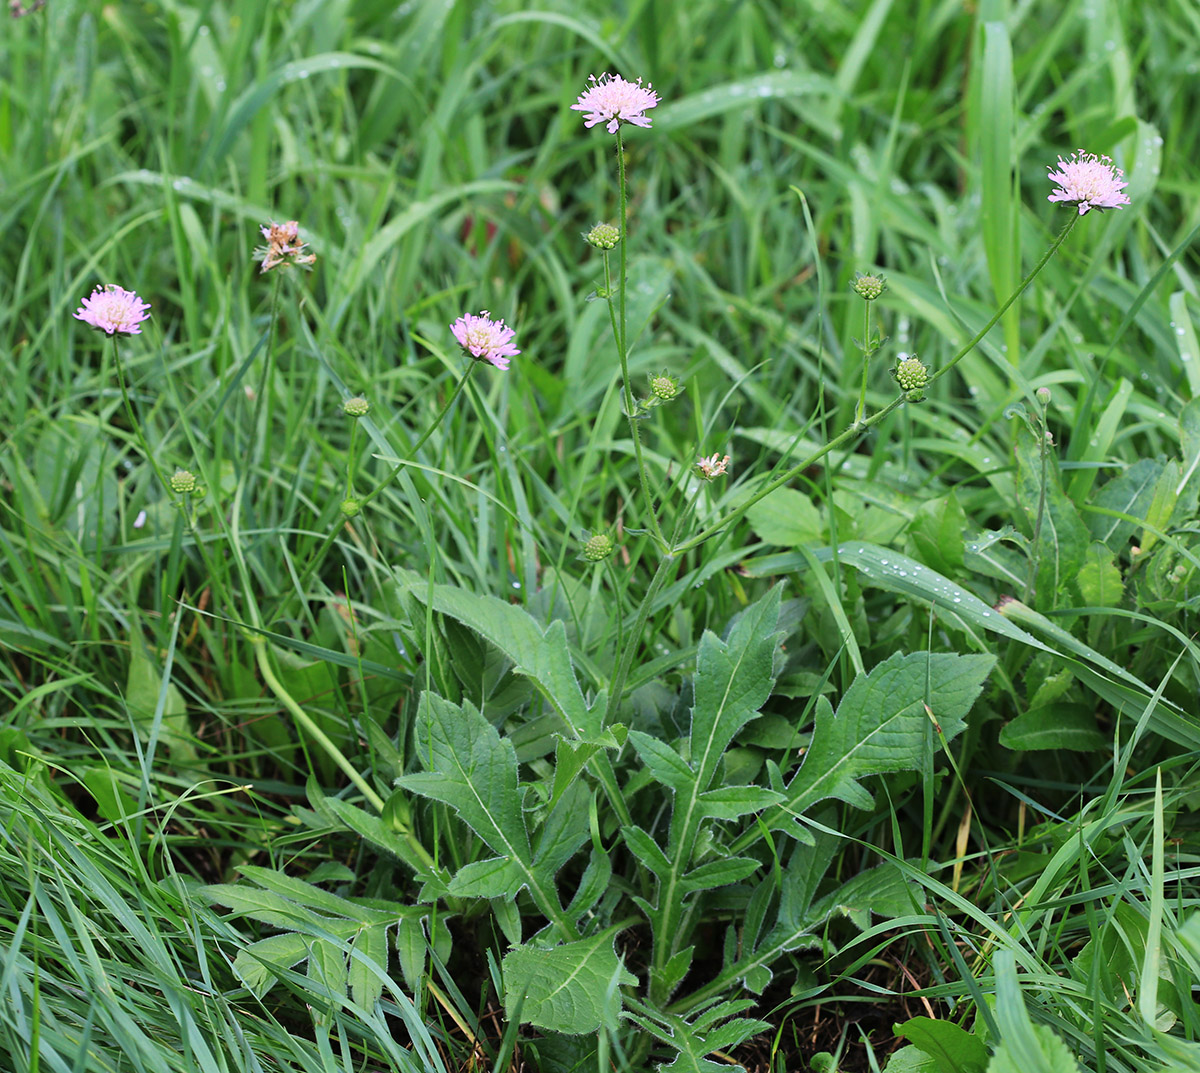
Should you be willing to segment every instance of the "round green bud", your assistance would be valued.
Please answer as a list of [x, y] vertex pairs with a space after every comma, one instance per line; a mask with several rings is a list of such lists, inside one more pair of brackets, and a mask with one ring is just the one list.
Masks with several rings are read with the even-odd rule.
[[370, 405], [367, 399], [361, 396], [356, 396], [343, 401], [343, 410], [346, 415], [355, 418], [360, 418], [366, 415], [370, 409]]
[[588, 539], [584, 546], [583, 558], [591, 562], [599, 562], [609, 557], [614, 549], [614, 543], [611, 537], [605, 533], [597, 533]]
[[886, 288], [886, 281], [883, 277], [874, 275], [857, 275], [852, 285], [855, 293], [868, 302], [878, 299]]
[[902, 390], [909, 393], [921, 391], [928, 384], [929, 376], [929, 370], [917, 357], [909, 357], [899, 362], [893, 372], [894, 377]]
[[609, 250], [613, 249], [620, 241], [620, 231], [616, 226], [605, 223], [597, 223], [584, 237], [589, 244], [598, 249]]
[[359, 514], [361, 510], [361, 501], [352, 496], [344, 499], [340, 505], [340, 512], [347, 518], [352, 518]]
[[658, 400], [668, 401], [674, 398], [678, 393], [679, 387], [678, 382], [675, 378], [665, 373], [650, 378], [650, 387], [653, 394]]
[[1052, 395], [1050, 389], [1044, 386], [1037, 389], [1036, 396], [1039, 402], [1045, 407], [1051, 400]]
[[185, 469], [178, 468], [169, 480], [171, 491], [176, 494], [181, 495], [195, 493], [197, 486], [197, 480], [194, 474]]

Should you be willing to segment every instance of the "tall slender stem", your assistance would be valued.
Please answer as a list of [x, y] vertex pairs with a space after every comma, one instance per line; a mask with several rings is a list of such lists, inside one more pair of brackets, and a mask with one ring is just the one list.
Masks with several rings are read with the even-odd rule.
[[[616, 133], [616, 146], [618, 162], [620, 232], [619, 253], [618, 312], [614, 327], [622, 374], [625, 406], [639, 474], [639, 478], [649, 522], [649, 528], [661, 551], [666, 551], [669, 546], [662, 532], [657, 516], [643, 451], [628, 365], [627, 320], [627, 200], [627, 188], [623, 144], [620, 127]], [[606, 259], [606, 282], [608, 273]], [[609, 299], [611, 311], [611, 293]]]
[[[281, 271], [276, 270], [271, 302], [269, 330], [267, 344], [263, 359], [263, 366], [256, 398], [250, 434], [257, 436], [259, 423], [266, 398], [271, 392], [270, 383], [270, 374], [273, 357], [273, 349], [278, 317], [278, 303], [282, 277]], [[255, 454], [259, 459], [270, 438], [270, 429], [272, 422], [273, 406], [268, 403], [267, 421], [263, 436], [259, 437], [259, 449]]]
[[866, 395], [869, 363], [873, 352], [870, 333], [870, 316], [871, 302], [864, 300], [864, 335], [862, 343], [864, 351], [860, 394], [853, 424], [858, 427], [865, 417], [866, 409]]
[[[725, 516], [686, 542], [672, 549], [674, 553], [678, 554], [697, 546], [742, 516], [757, 503], [773, 491], [785, 485], [825, 455], [876, 425], [901, 405], [906, 399], [902, 395], [857, 426], [853, 426], [766, 485]], [[985, 325], [944, 365], [930, 375], [930, 384], [949, 373], [959, 361], [974, 349], [1038, 275], [1065, 240], [1079, 218], [1073, 214], [1057, 237], [1031, 271]]]

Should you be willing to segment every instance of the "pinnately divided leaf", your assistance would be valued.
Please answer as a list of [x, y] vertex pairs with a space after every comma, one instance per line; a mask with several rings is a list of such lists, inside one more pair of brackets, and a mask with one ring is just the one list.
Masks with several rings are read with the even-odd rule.
[[786, 811], [799, 815], [824, 799], [835, 798], [859, 808], [869, 808], [873, 799], [858, 781], [867, 776], [914, 769], [920, 761], [930, 716], [925, 711], [926, 700], [948, 741], [963, 729], [965, 719], [995, 661], [992, 656], [922, 653], [896, 653], [851, 684], [833, 717], [818, 712], [812, 741], [801, 767], [787, 787]]

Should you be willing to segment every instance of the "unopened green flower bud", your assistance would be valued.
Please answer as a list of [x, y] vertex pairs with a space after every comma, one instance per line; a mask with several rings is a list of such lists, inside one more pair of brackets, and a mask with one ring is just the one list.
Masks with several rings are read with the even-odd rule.
[[608, 250], [615, 248], [621, 238], [620, 231], [616, 226], [605, 223], [597, 223], [584, 237], [589, 244], [599, 249]]
[[664, 373], [650, 378], [650, 387], [653, 394], [658, 400], [667, 401], [672, 399], [678, 394], [679, 388], [678, 380], [668, 374]]
[[370, 405], [367, 399], [361, 396], [355, 396], [343, 401], [343, 410], [346, 415], [355, 418], [360, 418], [366, 415], [370, 409]]
[[583, 551], [583, 558], [591, 562], [599, 562], [609, 557], [614, 549], [614, 543], [611, 537], [605, 533], [597, 533], [590, 537], [585, 543]]
[[195, 492], [197, 487], [197, 480], [194, 474], [185, 469], [178, 468], [170, 478], [169, 483], [172, 492], [178, 495], [191, 494]]
[[361, 510], [361, 502], [356, 497], [350, 496], [343, 500], [340, 505], [340, 512], [347, 518], [352, 518], [359, 514]]
[[1051, 392], [1049, 388], [1045, 387], [1039, 387], [1036, 392], [1036, 396], [1039, 402], [1045, 407], [1051, 400]]
[[[899, 362], [893, 372], [894, 377], [902, 390], [909, 394], [918, 393], [928, 384], [929, 376], [929, 369], [917, 357], [909, 357]], [[919, 401], [917, 398], [910, 401]]]
[[869, 302], [878, 299], [886, 288], [886, 281], [882, 276], [858, 274], [852, 284], [853, 289], [860, 297]]

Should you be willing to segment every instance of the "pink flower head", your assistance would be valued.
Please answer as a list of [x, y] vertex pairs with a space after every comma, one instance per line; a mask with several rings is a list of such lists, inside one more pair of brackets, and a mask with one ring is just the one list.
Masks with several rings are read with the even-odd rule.
[[711, 456], [699, 458], [695, 468], [696, 474], [704, 480], [709, 481], [726, 474], [732, 456], [726, 455], [722, 458], [717, 452]]
[[1080, 215], [1086, 214], [1090, 209], [1120, 208], [1131, 203], [1129, 197], [1120, 191], [1127, 185], [1123, 171], [1115, 166], [1110, 158], [1077, 150], [1067, 162], [1059, 157], [1059, 171], [1050, 170], [1048, 178], [1059, 187], [1047, 199], [1051, 201], [1078, 204]]
[[508, 370], [510, 358], [521, 353], [512, 344], [515, 334], [514, 330], [507, 327], [502, 319], [491, 320], [486, 309], [477, 316], [469, 314], [459, 317], [450, 327], [456, 339], [466, 353], [478, 360], [487, 361], [502, 370]]
[[140, 324], [149, 318], [150, 305], [142, 301], [134, 292], [109, 284], [102, 288], [97, 287], [90, 296], [83, 299], [81, 308], [77, 309], [74, 317], [111, 336], [116, 333], [131, 334], [141, 334]]
[[585, 127], [590, 128], [599, 123], [606, 122], [608, 133], [616, 133], [620, 124], [624, 122], [647, 128], [651, 126], [651, 120], [644, 115], [646, 110], [658, 106], [659, 98], [650, 85], [643, 87], [640, 78], [636, 83], [627, 81], [618, 75], [604, 73], [598, 78], [589, 75], [590, 84], [570, 109], [588, 113], [585, 118]]

